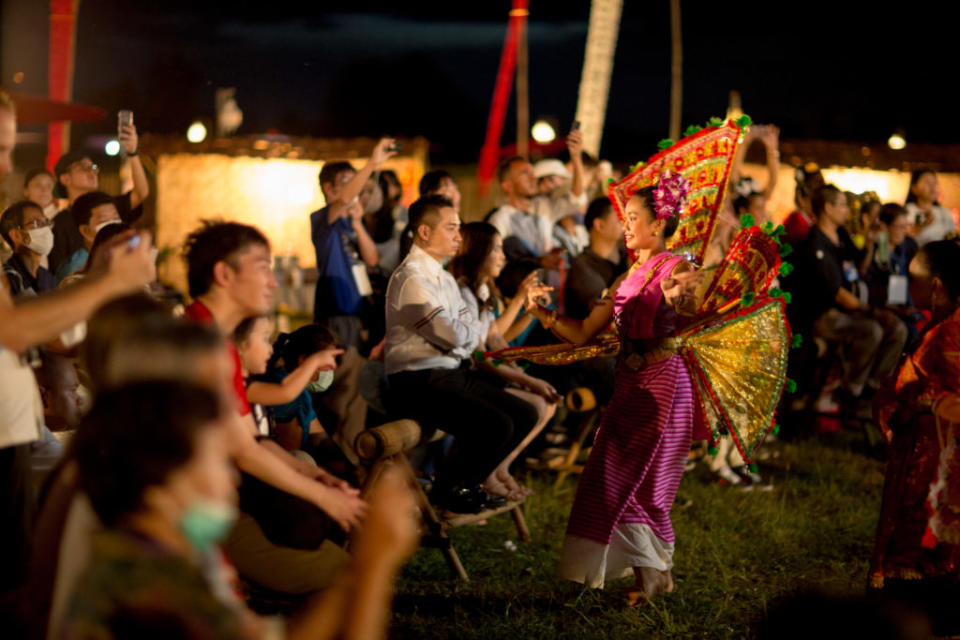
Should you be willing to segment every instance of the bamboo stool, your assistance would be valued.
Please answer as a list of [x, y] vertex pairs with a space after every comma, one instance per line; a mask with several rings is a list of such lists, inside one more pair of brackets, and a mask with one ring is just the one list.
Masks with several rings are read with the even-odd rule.
[[507, 512], [511, 514], [521, 541], [528, 542], [532, 540], [522, 509], [523, 501], [511, 501], [502, 507], [473, 514], [438, 514], [418, 481], [406, 453], [423, 442], [423, 436], [419, 424], [413, 420], [405, 419], [388, 423], [360, 433], [355, 441], [355, 452], [369, 470], [362, 486], [365, 495], [386, 469], [395, 466], [408, 475], [422, 518], [425, 532], [420, 545], [439, 549], [456, 577], [466, 581], [469, 577], [447, 532], [451, 528], [470, 525]]
[[557, 472], [554, 488], [559, 488], [570, 474], [579, 474], [583, 472], [584, 465], [575, 463], [586, 440], [594, 431], [602, 412], [592, 391], [586, 387], [578, 387], [568, 393], [565, 400], [567, 408], [580, 416], [578, 423], [576, 439], [572, 442], [567, 452], [563, 455], [558, 455], [543, 462], [539, 468]]

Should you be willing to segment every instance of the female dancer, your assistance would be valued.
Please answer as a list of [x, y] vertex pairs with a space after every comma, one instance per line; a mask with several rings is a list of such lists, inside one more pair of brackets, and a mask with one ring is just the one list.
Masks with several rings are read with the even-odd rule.
[[[502, 238], [494, 226], [483, 222], [474, 222], [461, 227], [462, 248], [460, 254], [452, 260], [449, 269], [460, 285], [463, 298], [480, 325], [481, 344], [477, 347], [485, 351], [501, 349], [508, 346], [504, 335], [515, 323], [524, 326], [529, 322], [516, 319], [530, 291], [535, 296], [542, 296], [550, 289], [539, 284], [536, 272], [531, 273], [521, 284], [517, 294], [507, 306], [494, 283], [505, 265]], [[509, 471], [510, 465], [543, 429], [554, 415], [560, 396], [554, 387], [546, 381], [527, 374], [514, 363], [493, 365], [483, 364], [509, 384], [505, 390], [533, 405], [538, 411], [539, 421], [524, 439], [491, 474], [483, 485], [486, 492], [513, 500], [518, 500], [532, 494], [532, 490], [519, 484]]]
[[528, 308], [547, 327], [566, 341], [582, 344], [605, 329], [614, 318], [621, 343], [614, 394], [606, 410], [577, 491], [560, 561], [559, 576], [601, 588], [605, 580], [635, 574], [636, 584], [628, 593], [629, 606], [674, 588], [671, 575], [674, 535], [669, 515], [687, 459], [696, 412], [691, 376], [682, 357], [677, 354], [677, 342], [671, 338], [682, 316], [697, 308], [693, 293], [701, 277], [686, 261], [666, 251], [665, 242], [675, 231], [688, 186], [682, 176], [664, 174], [658, 186], [639, 189], [626, 203], [624, 221], [626, 247], [636, 255], [636, 262], [609, 290], [614, 293], [603, 299], [583, 322], [559, 317], [528, 296]]
[[955, 603], [960, 591], [960, 547], [954, 514], [952, 524], [936, 526], [949, 522], [951, 510], [955, 515], [958, 504], [938, 504], [929, 530], [931, 485], [938, 477], [938, 464], [956, 468], [956, 446], [943, 453], [942, 447], [960, 434], [951, 431], [951, 423], [960, 422], [960, 269], [960, 244], [945, 239], [924, 245], [909, 266], [911, 295], [916, 307], [932, 311], [932, 320], [916, 349], [901, 368], [893, 393], [883, 395], [878, 407], [879, 420], [890, 440], [889, 458], [870, 576], [871, 586], [887, 596], [914, 600], [931, 614], [937, 636], [960, 633], [960, 620]]

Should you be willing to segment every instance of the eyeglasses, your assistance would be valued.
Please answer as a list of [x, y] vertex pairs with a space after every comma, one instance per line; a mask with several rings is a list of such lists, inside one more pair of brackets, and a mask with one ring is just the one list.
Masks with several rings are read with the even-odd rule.
[[98, 165], [93, 163], [86, 163], [81, 162], [72, 164], [69, 169], [71, 171], [75, 169], [78, 169], [82, 171], [92, 172], [98, 174], [100, 169]]
[[24, 224], [21, 228], [25, 230], [32, 230], [39, 229], [47, 227], [52, 226], [52, 221], [45, 218], [38, 218]]

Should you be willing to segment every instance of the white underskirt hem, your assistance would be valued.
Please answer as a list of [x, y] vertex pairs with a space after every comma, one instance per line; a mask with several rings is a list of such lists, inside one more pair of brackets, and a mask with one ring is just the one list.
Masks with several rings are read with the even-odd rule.
[[592, 588], [602, 588], [606, 580], [613, 580], [633, 575], [633, 567], [650, 567], [663, 571], [671, 569], [674, 543], [664, 541], [656, 536], [647, 524], [616, 524], [612, 533], [610, 544], [606, 545], [579, 536], [569, 535], [565, 537], [557, 572], [560, 578], [576, 581]]

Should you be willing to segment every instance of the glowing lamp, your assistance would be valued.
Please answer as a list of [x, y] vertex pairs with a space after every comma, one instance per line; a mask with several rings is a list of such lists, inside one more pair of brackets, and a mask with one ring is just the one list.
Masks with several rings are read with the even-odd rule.
[[905, 148], [907, 143], [903, 135], [899, 133], [893, 133], [888, 140], [888, 146], [893, 150], [901, 150]]
[[190, 143], [199, 143], [206, 139], [207, 134], [207, 130], [204, 124], [199, 121], [194, 121], [189, 127], [187, 131], [187, 138]]
[[541, 144], [546, 144], [552, 142], [556, 137], [556, 133], [552, 125], [544, 120], [538, 120], [533, 126], [531, 130], [531, 135], [535, 141]]
[[120, 149], [120, 143], [116, 140], [109, 140], [105, 145], [104, 150], [107, 156], [115, 156], [119, 153]]

